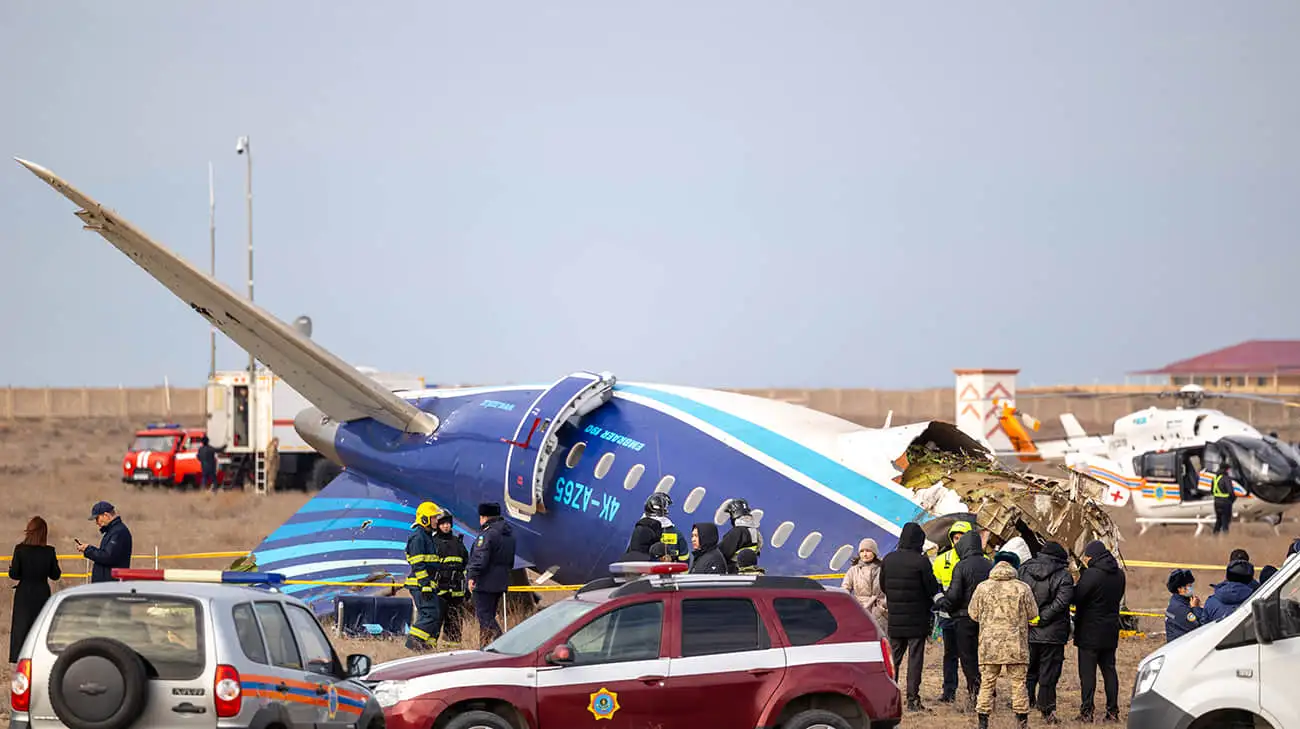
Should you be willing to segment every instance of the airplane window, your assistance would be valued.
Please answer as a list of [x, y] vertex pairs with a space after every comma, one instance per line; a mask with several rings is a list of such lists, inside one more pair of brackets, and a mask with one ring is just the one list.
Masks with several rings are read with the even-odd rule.
[[854, 545], [843, 545], [835, 553], [830, 562], [830, 568], [835, 571], [839, 571], [852, 556], [854, 552]]
[[599, 480], [604, 478], [612, 467], [615, 457], [614, 453], [610, 452], [603, 455], [598, 462], [594, 470], [594, 477]]
[[668, 493], [674, 484], [675, 482], [675, 476], [667, 475], [662, 478], [656, 486], [655, 491], [661, 493]]
[[704, 487], [696, 487], [689, 494], [683, 506], [684, 512], [689, 514], [694, 512], [697, 509], [705, 495], [706, 491]]
[[772, 535], [771, 542], [772, 546], [776, 548], [781, 548], [791, 534], [794, 528], [794, 522], [787, 521], [780, 524]]
[[714, 518], [714, 523], [720, 526], [727, 522], [729, 517], [724, 507], [728, 504], [728, 500], [724, 499], [715, 513]]
[[577, 466], [581, 458], [586, 446], [585, 442], [579, 442], [572, 447], [565, 461], [566, 466], [571, 469]]
[[754, 519], [756, 526], [761, 526], [761, 522], [764, 512], [762, 509], [754, 509], [750, 512]]
[[624, 489], [629, 490], [634, 489], [644, 472], [645, 468], [642, 464], [635, 464], [629, 471], [624, 482]]
[[820, 543], [822, 536], [820, 532], [814, 531], [804, 538], [798, 549], [798, 557], [806, 559], [810, 556]]

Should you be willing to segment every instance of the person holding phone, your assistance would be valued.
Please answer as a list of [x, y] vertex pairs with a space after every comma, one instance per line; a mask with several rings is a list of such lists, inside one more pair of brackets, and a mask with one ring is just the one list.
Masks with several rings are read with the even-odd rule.
[[101, 500], [92, 507], [91, 519], [98, 525], [103, 536], [98, 547], [88, 545], [74, 538], [77, 550], [93, 563], [91, 574], [91, 583], [112, 581], [111, 571], [115, 568], [129, 568], [132, 551], [132, 535], [111, 503]]

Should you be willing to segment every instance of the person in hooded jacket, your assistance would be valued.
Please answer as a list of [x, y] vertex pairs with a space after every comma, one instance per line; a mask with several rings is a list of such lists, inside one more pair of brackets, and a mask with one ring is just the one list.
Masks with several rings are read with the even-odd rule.
[[1019, 570], [1019, 578], [1028, 585], [1034, 597], [1039, 616], [1031, 622], [1028, 634], [1028, 658], [1026, 685], [1029, 703], [1038, 708], [1047, 724], [1061, 723], [1056, 714], [1056, 691], [1063, 667], [1065, 647], [1069, 640], [1071, 630], [1069, 609], [1074, 593], [1074, 582], [1068, 569], [1068, 554], [1061, 544], [1049, 541], [1041, 549], [1038, 554], [1022, 564]]
[[897, 668], [897, 675], [901, 677], [901, 663], [904, 656], [908, 657], [906, 694], [908, 711], [925, 711], [920, 701], [920, 686], [924, 663], [925, 643], [932, 630], [932, 607], [942, 593], [929, 560], [922, 552], [925, 541], [925, 532], [917, 522], [907, 522], [903, 527], [895, 550], [881, 560], [880, 581], [889, 609], [888, 636], [891, 654]]
[[1100, 668], [1104, 686], [1106, 705], [1106, 721], [1119, 721], [1118, 690], [1118, 678], [1115, 666], [1115, 657], [1120, 631], [1120, 608], [1126, 589], [1126, 578], [1117, 561], [1102, 542], [1094, 540], [1086, 545], [1082, 557], [1085, 567], [1075, 587], [1072, 602], [1076, 609], [1075, 622], [1075, 643], [1078, 653], [1078, 668], [1081, 692], [1080, 713], [1077, 721], [1093, 722], [1097, 672]]
[[[958, 656], [957, 641], [954, 623], [951, 616], [944, 614], [938, 616], [939, 631], [943, 646], [943, 673], [942, 692], [939, 701], [943, 703], [954, 703], [958, 684]], [[949, 527], [948, 534], [950, 546], [933, 560], [933, 569], [942, 589], [946, 591], [950, 584], [953, 571], [960, 559], [955, 546], [965, 534], [971, 531], [972, 525], [970, 521], [957, 520]]]
[[981, 673], [981, 685], [976, 708], [980, 729], [987, 729], [999, 676], [1005, 676], [1010, 681], [1012, 706], [1020, 729], [1027, 729], [1030, 704], [1026, 689], [1026, 674], [1029, 655], [1028, 634], [1031, 622], [1040, 616], [1032, 590], [1016, 576], [1020, 558], [1014, 552], [998, 551], [989, 578], [981, 582], [974, 590], [967, 608], [970, 619], [980, 624], [979, 645], [978, 649]]
[[876, 621], [881, 630], [888, 636], [887, 624], [888, 620], [887, 601], [880, 582], [881, 565], [876, 540], [864, 537], [860, 542], [858, 551], [845, 575], [841, 587], [849, 591], [859, 603]]
[[705, 574], [727, 574], [727, 563], [718, 547], [718, 528], [713, 522], [698, 522], [693, 525], [691, 541], [692, 550], [692, 558], [688, 573]]
[[968, 608], [970, 599], [978, 585], [988, 578], [993, 565], [984, 554], [983, 538], [979, 530], [974, 530], [962, 537], [957, 546], [959, 560], [953, 571], [953, 577], [940, 603], [942, 609], [950, 614], [954, 621], [960, 666], [965, 677], [968, 691], [966, 705], [967, 710], [974, 709], [981, 682], [979, 664], [979, 625], [969, 617]]
[[1251, 563], [1241, 560], [1234, 560], [1226, 567], [1226, 581], [1213, 585], [1214, 593], [1205, 601], [1204, 618], [1206, 622], [1212, 622], [1228, 616], [1251, 596], [1255, 590], [1251, 587], [1255, 570]]

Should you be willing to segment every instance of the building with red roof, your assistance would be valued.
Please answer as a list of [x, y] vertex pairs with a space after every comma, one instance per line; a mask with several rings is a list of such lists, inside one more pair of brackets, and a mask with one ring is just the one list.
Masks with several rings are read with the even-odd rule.
[[1208, 387], [1300, 387], [1300, 340], [1251, 340], [1239, 344], [1175, 362], [1158, 369], [1140, 371], [1132, 374], [1168, 376], [1172, 385], [1196, 384]]

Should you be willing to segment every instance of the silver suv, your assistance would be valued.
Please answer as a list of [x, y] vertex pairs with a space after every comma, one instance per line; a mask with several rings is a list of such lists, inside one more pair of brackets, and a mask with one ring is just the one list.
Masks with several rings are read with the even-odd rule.
[[238, 585], [157, 581], [123, 581], [76, 586], [53, 595], [44, 607], [22, 647], [11, 690], [11, 726], [15, 728], [125, 729], [129, 727], [334, 728], [383, 729], [385, 717], [368, 688], [356, 680], [370, 670], [371, 659], [364, 655], [349, 655], [345, 670], [316, 619], [300, 600], [277, 592]]

